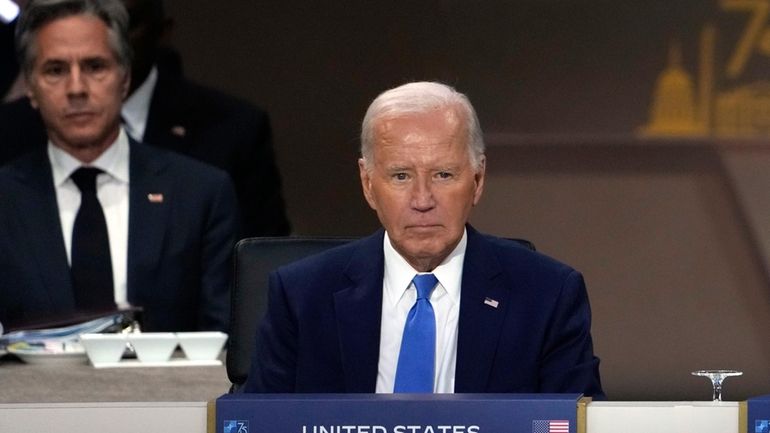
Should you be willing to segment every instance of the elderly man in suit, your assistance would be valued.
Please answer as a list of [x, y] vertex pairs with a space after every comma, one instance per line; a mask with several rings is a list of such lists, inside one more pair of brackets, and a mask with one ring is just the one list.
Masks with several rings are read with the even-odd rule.
[[368, 237], [278, 269], [270, 276], [268, 311], [259, 329], [253, 364], [244, 388], [245, 392], [379, 392], [496, 393], [575, 392], [601, 398], [603, 394], [590, 332], [590, 310], [583, 279], [577, 271], [513, 242], [480, 233], [467, 224], [471, 209], [480, 200], [484, 186], [486, 160], [482, 135], [475, 112], [467, 98], [450, 87], [436, 83], [410, 83], [381, 94], [369, 107], [362, 125], [362, 156], [358, 163], [364, 196], [385, 228]]
[[[129, 41], [134, 53], [131, 70], [132, 77], [127, 97], [122, 108], [122, 120], [129, 136], [148, 145], [166, 149], [189, 156], [227, 171], [233, 181], [241, 215], [241, 237], [254, 236], [276, 236], [289, 234], [290, 226], [281, 189], [281, 178], [275, 159], [270, 121], [267, 113], [251, 104], [218, 91], [192, 82], [183, 75], [179, 55], [162, 45], [172, 26], [172, 20], [166, 16], [163, 0], [121, 0], [130, 15]], [[37, 111], [32, 109], [26, 97], [0, 106], [0, 165], [32, 149], [43, 146], [47, 140], [44, 127]]]
[[120, 123], [121, 106], [130, 84], [130, 48], [128, 42], [128, 15], [120, 0], [31, 0], [20, 19], [16, 42], [32, 105], [40, 112], [47, 133], [48, 145], [0, 168], [0, 322], [10, 329], [34, 322], [86, 312], [108, 311], [117, 307], [142, 306], [144, 329], [153, 331], [226, 330], [228, 325], [230, 259], [237, 229], [237, 209], [234, 190], [227, 173], [183, 156], [145, 146], [127, 136]]

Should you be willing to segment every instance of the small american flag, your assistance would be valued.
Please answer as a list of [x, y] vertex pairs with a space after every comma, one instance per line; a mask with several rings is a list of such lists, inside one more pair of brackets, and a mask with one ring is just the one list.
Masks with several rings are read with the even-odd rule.
[[533, 420], [533, 426], [532, 433], [569, 433], [569, 420]]
[[494, 308], [497, 308], [499, 304], [500, 303], [496, 300], [486, 297], [483, 303]]
[[149, 202], [154, 203], [163, 203], [164, 199], [164, 197], [162, 193], [149, 193], [147, 196]]

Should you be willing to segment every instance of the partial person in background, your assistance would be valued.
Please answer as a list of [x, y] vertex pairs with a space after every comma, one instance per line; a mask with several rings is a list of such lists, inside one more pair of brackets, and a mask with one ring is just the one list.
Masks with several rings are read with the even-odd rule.
[[6, 97], [18, 76], [18, 67], [14, 52], [14, 33], [18, 9], [18, 5], [10, 0], [0, 0], [0, 101], [4, 101]]
[[31, 104], [40, 112], [47, 135], [47, 144], [0, 168], [0, 321], [8, 329], [129, 306], [143, 307], [142, 326], [147, 331], [227, 330], [229, 319], [229, 294], [232, 250], [236, 237], [238, 212], [233, 184], [226, 172], [182, 155], [142, 144], [127, 135], [120, 123], [121, 104], [130, 86], [130, 47], [128, 41], [128, 15], [120, 0], [31, 0], [20, 18], [16, 42]]
[[[227, 171], [233, 180], [241, 213], [242, 228], [239, 237], [288, 235], [290, 229], [281, 188], [281, 177], [275, 160], [270, 123], [266, 113], [249, 103], [187, 80], [182, 73], [181, 62], [176, 52], [162, 46], [171, 26], [171, 20], [166, 17], [162, 0], [123, 0], [130, 16], [129, 38], [135, 54], [132, 66], [132, 80], [127, 98], [122, 109], [122, 116], [127, 133], [133, 138], [152, 146], [168, 149], [189, 156]], [[41, 146], [46, 142], [45, 131], [37, 111], [30, 107], [28, 99], [24, 98], [0, 107], [0, 165], [37, 144]]]
[[[20, 133], [19, 129], [30, 123], [30, 118], [35, 122], [35, 112], [29, 107], [19, 113], [9, 110], [5, 102], [13, 101], [23, 96], [25, 88], [23, 84], [22, 73], [20, 75], [14, 47], [14, 33], [18, 19], [19, 5], [23, 5], [27, 2], [20, 0], [0, 0], [0, 166], [5, 162], [9, 161], [25, 151], [25, 145], [21, 140], [12, 139]], [[45, 136], [40, 134], [41, 131], [37, 131], [32, 133], [40, 141]]]
[[483, 138], [475, 111], [466, 96], [443, 84], [418, 81], [384, 92], [373, 101], [363, 119], [359, 171], [363, 194], [384, 228], [375, 234], [281, 268], [270, 275], [268, 310], [258, 332], [252, 367], [244, 387], [245, 392], [280, 393], [356, 392], [517, 393], [579, 393], [603, 399], [598, 360], [593, 354], [589, 300], [580, 272], [512, 241], [480, 233], [467, 223], [471, 210], [481, 198], [484, 186], [486, 161]]

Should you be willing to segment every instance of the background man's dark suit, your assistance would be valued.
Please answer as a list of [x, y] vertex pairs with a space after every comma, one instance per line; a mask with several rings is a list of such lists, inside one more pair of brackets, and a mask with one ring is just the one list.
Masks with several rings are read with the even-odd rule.
[[281, 180], [272, 145], [272, 133], [267, 113], [246, 102], [229, 96], [215, 90], [192, 83], [183, 77], [179, 60], [174, 53], [164, 53], [158, 63], [158, 81], [152, 98], [145, 135], [143, 141], [154, 146], [166, 148], [214, 165], [228, 172], [233, 179], [242, 213], [243, 236], [288, 235], [290, 228], [281, 191]]
[[[172, 53], [166, 53], [158, 66], [158, 81], [152, 98], [143, 142], [156, 147], [166, 148], [216, 166], [228, 172], [233, 180], [242, 216], [241, 236], [287, 235], [290, 228], [281, 191], [281, 181], [272, 146], [272, 136], [268, 115], [251, 104], [188, 81], [182, 75], [178, 58]], [[31, 150], [44, 147], [48, 139], [40, 115], [30, 106], [27, 97], [0, 106], [0, 166], [16, 157]]]
[[[132, 142], [130, 146], [129, 229], [128, 245], [127, 288], [129, 302], [145, 307], [143, 325], [146, 331], [227, 330], [229, 316], [229, 284], [231, 253], [237, 229], [237, 207], [232, 185], [226, 173], [186, 157]], [[0, 313], [0, 321], [9, 328], [34, 316], [55, 316], [75, 312], [73, 290], [60, 222], [49, 159], [44, 147], [0, 169]], [[147, 194], [162, 194], [163, 202], [150, 201]]]
[[[588, 299], [582, 276], [573, 269], [510, 241], [480, 234], [468, 225], [468, 240], [463, 269], [455, 383], [455, 392], [523, 393], [542, 392], [584, 392], [595, 397], [603, 397], [598, 370], [599, 360], [593, 356]], [[268, 312], [258, 332], [255, 356], [244, 392], [375, 392], [379, 355], [384, 257], [382, 230], [372, 236], [281, 268], [271, 275]], [[484, 301], [488, 298], [499, 303], [495, 308]]]
[[26, 153], [44, 148], [48, 139], [46, 131], [39, 113], [31, 106], [28, 98], [24, 97], [8, 103], [0, 104], [0, 167]]

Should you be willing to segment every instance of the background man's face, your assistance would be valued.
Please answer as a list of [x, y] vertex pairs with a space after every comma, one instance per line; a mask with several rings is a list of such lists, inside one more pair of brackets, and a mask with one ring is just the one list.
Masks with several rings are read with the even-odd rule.
[[120, 66], [108, 42], [107, 26], [102, 20], [90, 15], [74, 15], [52, 21], [40, 28], [34, 40], [36, 56], [32, 70], [28, 78], [28, 94], [33, 105], [39, 109], [52, 142], [65, 150], [82, 148], [107, 146], [115, 140], [119, 130], [121, 105], [128, 88], [128, 74]]
[[367, 202], [377, 213], [391, 240], [393, 247], [418, 271], [427, 271], [438, 265], [456, 246], [461, 237], [471, 209], [479, 201], [483, 189], [484, 169], [483, 163], [478, 171], [474, 170], [469, 158], [466, 128], [454, 109], [444, 109], [426, 113], [382, 120], [375, 125], [375, 138], [373, 152], [373, 166], [370, 172], [366, 171], [363, 161], [359, 162], [362, 185]]
[[129, 14], [130, 20], [128, 36], [130, 44], [133, 50], [131, 93], [143, 83], [155, 62], [160, 44], [168, 23], [157, 11], [157, 2], [152, 0], [122, 0]]

